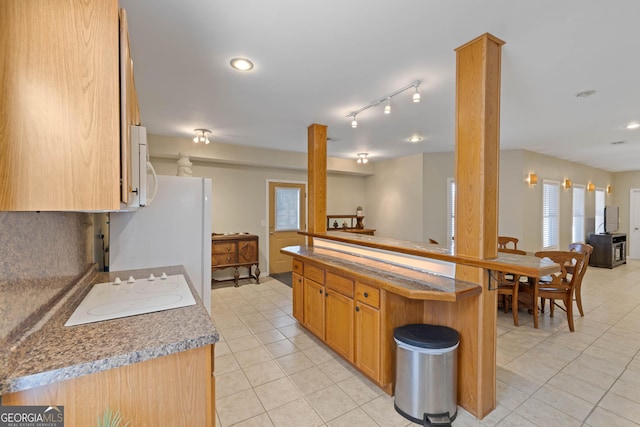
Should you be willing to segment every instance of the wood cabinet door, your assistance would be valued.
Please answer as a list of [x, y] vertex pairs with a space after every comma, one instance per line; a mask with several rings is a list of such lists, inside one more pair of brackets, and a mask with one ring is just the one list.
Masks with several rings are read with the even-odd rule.
[[349, 298], [333, 290], [326, 291], [326, 343], [346, 359], [350, 362], [354, 362], [354, 302], [352, 298]]
[[248, 240], [244, 241], [238, 241], [238, 263], [258, 262], [258, 244], [257, 240]]
[[293, 315], [300, 323], [304, 324], [304, 309], [303, 300], [304, 302], [303, 294], [304, 292], [303, 287], [303, 278], [300, 274], [292, 273], [292, 282], [293, 304]]
[[376, 382], [379, 382], [380, 376], [380, 311], [357, 301], [355, 309], [355, 363], [358, 368]]
[[303, 298], [304, 308], [304, 325], [313, 333], [323, 340], [325, 339], [325, 303], [324, 286], [314, 281], [304, 277], [304, 294]]

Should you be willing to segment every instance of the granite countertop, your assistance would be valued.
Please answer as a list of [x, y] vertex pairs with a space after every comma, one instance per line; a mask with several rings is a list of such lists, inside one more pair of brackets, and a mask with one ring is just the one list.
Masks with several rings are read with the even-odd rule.
[[377, 285], [381, 288], [414, 299], [456, 301], [464, 297], [481, 293], [482, 286], [468, 282], [405, 267], [391, 264], [380, 261], [323, 248], [307, 246], [292, 246], [283, 248], [281, 252], [291, 256], [314, 262], [318, 262], [325, 266], [337, 269], [346, 274]]
[[[147, 360], [215, 343], [219, 340], [219, 336], [201, 300], [182, 266], [167, 267], [85, 275], [64, 296], [53, 302], [53, 306], [36, 321], [30, 316], [26, 316], [32, 323], [24, 323], [22, 332], [10, 338], [0, 350], [0, 395], [27, 389]], [[113, 281], [116, 276], [140, 278], [148, 277], [152, 273], [158, 277], [163, 271], [170, 275], [184, 274], [196, 301], [195, 305], [151, 313], [69, 327], [64, 324], [94, 284]]]

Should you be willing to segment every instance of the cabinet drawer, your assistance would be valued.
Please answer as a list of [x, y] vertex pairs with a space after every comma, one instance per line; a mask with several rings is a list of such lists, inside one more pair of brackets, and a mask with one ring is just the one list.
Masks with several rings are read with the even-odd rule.
[[304, 271], [304, 263], [296, 259], [294, 259], [293, 262], [293, 272], [300, 275], [303, 275]]
[[304, 269], [304, 276], [320, 284], [324, 284], [325, 283], [324, 276], [324, 270], [321, 269], [312, 265], [306, 265]]
[[334, 290], [350, 298], [353, 298], [354, 292], [354, 284], [353, 280], [342, 277], [332, 273], [328, 272], [326, 276], [326, 287], [329, 289]]
[[235, 242], [221, 242], [219, 243], [214, 243], [212, 247], [212, 253], [215, 254], [219, 254], [234, 253], [234, 255], [237, 251], [237, 243]]
[[224, 265], [233, 264], [237, 263], [236, 253], [229, 253], [225, 254], [218, 254], [212, 255], [212, 266]]
[[356, 293], [356, 297], [357, 301], [362, 302], [370, 306], [375, 308], [379, 308], [380, 304], [380, 293], [379, 289], [373, 287], [356, 281], [355, 287]]

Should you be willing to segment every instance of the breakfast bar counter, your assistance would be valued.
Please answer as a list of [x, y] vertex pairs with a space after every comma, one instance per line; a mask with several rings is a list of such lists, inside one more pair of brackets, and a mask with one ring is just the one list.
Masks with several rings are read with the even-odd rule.
[[[75, 419], [68, 425], [86, 425], [83, 420], [93, 420], [105, 410], [108, 403], [120, 408], [127, 419], [148, 421], [149, 412], [161, 412], [160, 407], [175, 399], [177, 407], [184, 404], [184, 397], [197, 391], [201, 398], [189, 403], [195, 413], [180, 415], [188, 417], [189, 422], [201, 419], [203, 425], [210, 425], [215, 416], [213, 406], [213, 344], [219, 340], [219, 336], [183, 266], [167, 267], [84, 275], [72, 288], [37, 319], [29, 315], [21, 330], [17, 329], [6, 340], [0, 354], [0, 391], [3, 405], [66, 405], [66, 415]], [[153, 274], [158, 277], [164, 272], [168, 275], [183, 274], [196, 301], [195, 305], [74, 326], [63, 326], [94, 284], [112, 282], [116, 277], [141, 279]], [[152, 391], [155, 398], [150, 400], [143, 395]]]

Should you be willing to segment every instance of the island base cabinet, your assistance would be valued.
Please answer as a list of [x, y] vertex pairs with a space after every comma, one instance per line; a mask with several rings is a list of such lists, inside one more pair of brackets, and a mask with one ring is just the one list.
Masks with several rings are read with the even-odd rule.
[[373, 380], [380, 383], [380, 311], [363, 303], [357, 302], [355, 308], [355, 364], [359, 369]]
[[2, 405], [51, 405], [64, 406], [65, 427], [95, 426], [99, 417], [109, 408], [113, 411], [119, 411], [130, 426], [200, 426], [213, 427], [215, 423], [215, 399], [213, 369], [213, 345], [205, 346], [105, 371], [79, 377], [44, 386], [8, 394], [2, 396]]
[[300, 274], [292, 273], [293, 303], [293, 317], [297, 320], [302, 324], [304, 323], [304, 313], [303, 286], [303, 278]]
[[353, 332], [354, 318], [354, 300], [334, 291], [326, 290], [326, 343], [345, 359], [352, 363], [354, 362], [354, 336]]

